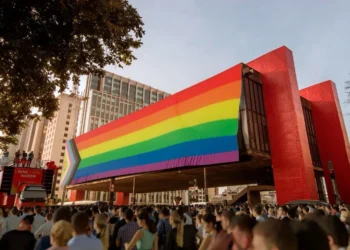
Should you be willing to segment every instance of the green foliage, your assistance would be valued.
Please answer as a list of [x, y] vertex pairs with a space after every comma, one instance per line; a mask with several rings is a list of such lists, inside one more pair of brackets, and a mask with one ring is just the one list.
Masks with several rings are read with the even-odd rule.
[[67, 89], [68, 80], [73, 80], [73, 84], [78, 84], [80, 75], [92, 74], [103, 75], [103, 67], [107, 65], [130, 65], [135, 58], [133, 51], [142, 45], [141, 39], [144, 35], [143, 22], [136, 9], [131, 6], [127, 0], [49, 0], [41, 1], [19, 0], [2, 1], [0, 8], [0, 131], [6, 136], [12, 136], [20, 133], [26, 121], [38, 117], [30, 113], [34, 107], [46, 118], [52, 118], [59, 105], [54, 94], [57, 90], [61, 92]]

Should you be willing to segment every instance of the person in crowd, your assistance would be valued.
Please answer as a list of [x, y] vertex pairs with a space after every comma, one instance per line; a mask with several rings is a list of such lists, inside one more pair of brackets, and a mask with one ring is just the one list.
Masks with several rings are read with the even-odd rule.
[[341, 221], [336, 215], [332, 216], [328, 215], [323, 217], [319, 220], [317, 221], [321, 227], [325, 232], [327, 234], [329, 246], [330, 246], [330, 250], [346, 249], [349, 243], [349, 235], [347, 230], [345, 226]]
[[[292, 238], [294, 235], [297, 237], [298, 245], [298, 250], [308, 250], [312, 249], [323, 250], [330, 250], [328, 243], [327, 235], [315, 221], [307, 219], [304, 220], [300, 222], [295, 222], [291, 223], [294, 234], [290, 234]], [[287, 224], [284, 225], [288, 225], [288, 221], [284, 223], [287, 223]]]
[[207, 250], [211, 242], [211, 241], [215, 235], [216, 231], [215, 232], [216, 219], [214, 214], [210, 213], [203, 216], [203, 227], [205, 231], [206, 235], [201, 244], [199, 250]]
[[60, 220], [53, 226], [50, 235], [51, 247], [47, 249], [50, 250], [69, 250], [68, 245], [67, 247], [68, 242], [72, 237], [73, 230], [71, 224], [68, 222], [64, 220]]
[[198, 214], [195, 218], [197, 233], [196, 236], [197, 237], [196, 244], [200, 245], [200, 244], [205, 236], [205, 234], [203, 226], [203, 216], [202, 214]]
[[233, 211], [231, 210], [227, 210], [229, 211], [224, 211], [221, 218], [222, 221], [221, 226], [222, 224], [223, 233], [227, 234], [229, 241], [227, 244], [227, 250], [231, 250], [233, 245], [232, 232], [232, 230], [230, 226], [231, 222], [233, 219], [235, 215]]
[[171, 250], [176, 250], [183, 249], [184, 245], [184, 222], [179, 213], [175, 211], [170, 216], [170, 221], [172, 228], [168, 235], [165, 247], [162, 249]]
[[93, 235], [96, 235], [96, 232], [94, 228], [94, 218], [93, 213], [91, 209], [87, 209], [86, 212], [87, 216], [88, 214], [89, 221], [89, 225], [91, 229]]
[[18, 216], [18, 209], [15, 207], [13, 207], [10, 212], [10, 215], [6, 218], [5, 218], [3, 226], [3, 233], [5, 233], [14, 230], [18, 228], [20, 222], [20, 218]]
[[137, 217], [137, 222], [140, 228], [136, 233], [132, 239], [130, 243], [126, 243], [125, 245], [125, 249], [127, 250], [131, 250], [135, 247], [135, 245], [138, 250], [147, 250], [149, 249], [158, 250], [158, 238], [157, 233], [156, 226], [153, 220], [150, 219], [149, 214], [147, 211], [142, 211]]
[[166, 242], [166, 239], [168, 234], [171, 230], [172, 226], [170, 224], [169, 219], [170, 215], [169, 208], [168, 210], [165, 206], [164, 208], [162, 208], [159, 214], [159, 221], [157, 225], [157, 231], [159, 240], [158, 243], [159, 249], [163, 250]]
[[[53, 225], [59, 221], [63, 220], [69, 222], [70, 224], [71, 220], [71, 212], [69, 208], [67, 207], [61, 207], [55, 211], [53, 215], [52, 221]], [[35, 245], [35, 250], [45, 250], [51, 247], [50, 238], [50, 236], [42, 236], [37, 242], [36, 247]]]
[[31, 228], [34, 220], [33, 216], [28, 215], [22, 219], [17, 230], [13, 230], [6, 233], [5, 233], [0, 241], [0, 249], [3, 250], [30, 250], [34, 248], [35, 244], [36, 241], [34, 236], [31, 232]]
[[344, 209], [342, 210], [341, 211], [340, 220], [344, 223], [350, 235], [350, 212]]
[[119, 220], [119, 210], [118, 212], [119, 208], [116, 206], [114, 206], [111, 211], [112, 214], [110, 218], [109, 219], [109, 224], [113, 225], [116, 224]]
[[260, 222], [254, 227], [253, 232], [253, 239], [252, 244], [254, 250], [298, 250], [298, 244], [297, 237], [293, 233], [292, 229], [289, 224], [281, 220], [268, 219], [270, 220]]
[[0, 207], [0, 240], [2, 236], [5, 232], [4, 226], [5, 222], [4, 213], [3, 209]]
[[44, 219], [46, 218], [41, 215], [42, 211], [41, 207], [37, 207], [35, 210], [34, 221], [32, 227], [32, 232], [35, 233], [36, 233], [36, 232], [41, 226], [45, 224], [46, 220]]
[[182, 207], [178, 207], [178, 213], [183, 217], [184, 217], [185, 226], [186, 225], [193, 225], [193, 221], [189, 214], [188, 213], [188, 206], [184, 206]]
[[26, 154], [25, 150], [22, 151], [22, 156], [21, 161], [22, 167], [26, 167], [27, 163], [27, 152]]
[[23, 214], [22, 212], [21, 219], [22, 219], [28, 215], [30, 215], [30, 208], [28, 207], [24, 207], [23, 210]]
[[[125, 250], [125, 245], [126, 243], [130, 243], [132, 239], [136, 233], [139, 229], [139, 227], [137, 223], [133, 221], [134, 217], [134, 213], [131, 209], [127, 209], [124, 214], [123, 218], [125, 219], [126, 224], [120, 228], [118, 232], [116, 244], [121, 250]], [[136, 250], [136, 247], [134, 247], [133, 250]]]
[[253, 217], [255, 217], [256, 221], [260, 222], [265, 221], [265, 218], [263, 216], [263, 207], [260, 205], [256, 205], [252, 210]]
[[33, 151], [31, 151], [28, 156], [28, 163], [27, 167], [31, 167], [31, 164], [34, 157], [34, 155]]
[[35, 237], [38, 238], [43, 237], [41, 236], [46, 236], [50, 235], [51, 230], [53, 225], [52, 223], [52, 219], [53, 215], [51, 213], [47, 213], [45, 217], [46, 219], [46, 223], [45, 223], [40, 227], [39, 228], [35, 233]]
[[250, 216], [243, 214], [241, 215], [235, 216], [232, 220], [230, 226], [230, 230], [232, 231], [233, 241], [233, 249], [241, 250], [245, 250], [253, 248], [252, 247], [253, 233], [253, 229], [256, 224], [257, 223], [255, 219], [250, 217]]
[[14, 166], [17, 167], [19, 167], [20, 163], [20, 156], [21, 154], [19, 149], [15, 154]]
[[268, 211], [268, 218], [276, 218], [276, 212], [274, 208], [273, 207], [269, 207], [267, 211]]
[[103, 250], [103, 246], [101, 241], [94, 236], [92, 235], [90, 226], [89, 225], [89, 219], [87, 214], [83, 212], [77, 212], [72, 218], [72, 224], [74, 237], [69, 240], [67, 245], [69, 246], [69, 250]]
[[281, 220], [287, 221], [291, 220], [288, 217], [288, 209], [287, 207], [283, 205], [284, 206], [280, 206], [278, 209], [278, 211], [277, 218]]
[[111, 238], [110, 239], [110, 243], [109, 250], [117, 250], [121, 249], [121, 247], [117, 247], [116, 243], [117, 241], [118, 231], [119, 233], [120, 228], [126, 224], [126, 220], [124, 216], [126, 211], [127, 209], [128, 211], [128, 207], [124, 206], [123, 206], [119, 208], [119, 218], [120, 220], [115, 224], [114, 225], [112, 232]]
[[108, 250], [109, 244], [109, 235], [110, 237], [109, 230], [109, 226], [107, 222], [107, 218], [106, 218], [105, 214], [98, 214], [100, 215], [96, 215], [94, 222], [94, 228], [96, 232], [96, 237], [101, 240], [103, 246], [103, 250]]

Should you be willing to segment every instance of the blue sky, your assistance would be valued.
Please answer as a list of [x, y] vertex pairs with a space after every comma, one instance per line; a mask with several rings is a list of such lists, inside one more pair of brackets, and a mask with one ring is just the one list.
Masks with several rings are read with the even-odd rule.
[[[173, 1], [167, 0], [129, 0], [143, 18], [146, 34], [143, 40], [144, 44], [135, 54], [138, 59], [130, 66], [121, 69], [110, 65], [106, 69], [170, 93], [174, 93], [222, 71], [240, 62], [247, 62], [275, 48], [285, 45], [293, 51], [296, 66], [299, 88], [303, 88], [325, 80], [331, 79], [336, 83], [341, 102], [345, 102], [344, 85], [344, 80], [350, 80], [350, 14], [350, 0], [310, 0], [306, 1], [296, 0], [180, 0]], [[344, 118], [349, 132], [350, 130], [350, 116]], [[350, 108], [343, 104], [343, 113], [350, 112]]]

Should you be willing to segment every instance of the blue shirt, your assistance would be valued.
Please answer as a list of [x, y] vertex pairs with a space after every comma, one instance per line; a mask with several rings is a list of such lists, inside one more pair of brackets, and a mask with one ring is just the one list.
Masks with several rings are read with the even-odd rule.
[[164, 219], [160, 219], [157, 225], [157, 231], [160, 243], [160, 245], [165, 245], [165, 244], [167, 237], [168, 233], [170, 232], [172, 228], [171, 226], [168, 218]]
[[67, 245], [68, 245], [70, 250], [103, 250], [103, 246], [101, 241], [93, 236], [82, 235], [78, 235], [69, 240]]
[[[122, 250], [126, 249], [125, 248], [125, 243], [130, 243], [132, 239], [136, 233], [139, 228], [138, 224], [135, 222], [129, 222], [120, 228], [118, 232], [117, 240], [119, 240], [121, 244], [120, 246]], [[134, 250], [137, 248], [135, 246]]]

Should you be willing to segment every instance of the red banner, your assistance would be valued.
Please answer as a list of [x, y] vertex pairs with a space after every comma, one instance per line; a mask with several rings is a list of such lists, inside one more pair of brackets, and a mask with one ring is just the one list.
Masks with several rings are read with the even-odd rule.
[[42, 183], [43, 170], [41, 169], [20, 168], [15, 168], [14, 174], [11, 191], [11, 194], [15, 194], [20, 191], [19, 188], [22, 184], [34, 184], [41, 185]]

